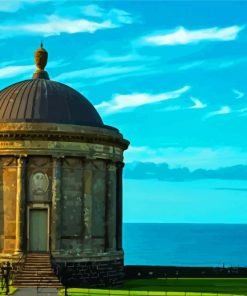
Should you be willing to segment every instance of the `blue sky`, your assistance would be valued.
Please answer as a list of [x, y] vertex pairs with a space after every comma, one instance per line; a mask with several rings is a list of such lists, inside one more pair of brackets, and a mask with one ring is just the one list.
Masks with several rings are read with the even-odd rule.
[[[155, 196], [159, 195], [158, 179], [161, 187], [174, 186], [175, 191], [169, 190], [169, 198], [173, 198], [172, 203], [165, 199], [156, 203], [159, 208], [168, 207], [172, 212], [174, 205], [185, 194], [184, 182], [189, 182], [189, 189], [197, 188], [197, 182], [204, 182], [201, 191], [211, 184], [207, 177], [218, 182], [228, 180], [228, 189], [222, 190], [220, 198], [243, 198], [245, 184], [235, 186], [236, 179], [247, 180], [244, 174], [247, 163], [247, 138], [245, 134], [247, 119], [247, 85], [246, 81], [247, 65], [247, 1], [118, 1], [14, 0], [4, 1], [0, 0], [0, 90], [14, 82], [30, 78], [35, 68], [33, 64], [33, 53], [42, 39], [45, 47], [49, 52], [49, 62], [47, 68], [51, 79], [65, 83], [83, 93], [95, 106], [106, 124], [116, 126], [132, 144], [125, 155], [126, 169], [126, 183], [125, 196], [126, 204], [135, 207], [134, 196], [145, 194], [140, 181], [144, 179]], [[192, 212], [200, 205], [190, 200], [191, 210], [183, 218], [181, 212], [173, 213], [173, 219], [164, 218], [165, 214], [142, 214], [137, 221], [172, 222], [176, 221], [191, 222], [247, 222], [236, 209], [227, 219], [224, 211], [213, 216], [205, 213], [204, 218], [192, 219]], [[219, 190], [213, 190], [207, 199], [203, 198], [206, 209], [219, 195]], [[135, 220], [132, 216], [126, 205], [125, 219], [130, 222]], [[180, 173], [183, 168], [188, 171], [186, 177]], [[247, 204], [242, 203], [241, 212], [245, 204], [247, 211]], [[132, 180], [136, 182], [133, 190]], [[202, 170], [195, 174], [193, 170]], [[151, 206], [146, 202], [147, 209]], [[167, 170], [161, 169], [168, 166]]]

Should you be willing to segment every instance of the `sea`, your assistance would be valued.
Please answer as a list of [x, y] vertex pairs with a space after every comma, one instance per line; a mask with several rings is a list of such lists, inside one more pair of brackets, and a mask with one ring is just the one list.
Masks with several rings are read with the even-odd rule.
[[125, 265], [141, 265], [164, 266], [188, 266], [231, 267], [247, 267], [247, 224], [203, 224], [177, 223], [123, 223], [123, 246], [125, 254]]

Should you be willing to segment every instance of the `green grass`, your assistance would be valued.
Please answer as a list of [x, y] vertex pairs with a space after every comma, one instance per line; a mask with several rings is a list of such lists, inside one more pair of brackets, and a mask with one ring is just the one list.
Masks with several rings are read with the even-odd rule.
[[[12, 281], [10, 281], [9, 291], [9, 295], [10, 295], [14, 294], [17, 290], [18, 289], [12, 286]], [[4, 286], [2, 290], [0, 286], [0, 295], [4, 295], [6, 293], [6, 289]]]
[[[145, 279], [127, 280], [121, 288], [113, 289], [100, 289], [74, 288], [68, 289], [68, 294], [76, 296], [88, 295], [92, 296], [116, 295], [127, 295], [143, 296], [150, 295], [157, 296], [161, 295], [174, 296], [202, 296], [200, 295], [209, 296], [216, 296], [218, 292], [218, 296], [238, 295], [238, 296], [242, 295], [247, 296], [247, 278], [189, 278], [169, 279], [158, 278], [154, 279]], [[64, 295], [63, 290], [60, 295]]]

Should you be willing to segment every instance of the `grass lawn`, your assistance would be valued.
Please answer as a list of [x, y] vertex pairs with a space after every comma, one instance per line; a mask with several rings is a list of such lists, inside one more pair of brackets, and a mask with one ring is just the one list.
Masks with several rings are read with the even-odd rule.
[[[146, 279], [126, 280], [122, 288], [112, 289], [91, 289], [83, 288], [79, 289], [75, 288], [68, 289], [68, 294], [76, 296], [83, 295], [101, 296], [106, 295], [139, 295], [137, 296], [152, 295], [156, 296], [160, 295], [175, 296], [180, 296], [184, 295], [189, 296], [200, 296], [202, 295], [209, 296], [224, 295], [224, 296], [231, 295], [247, 295], [247, 278], [188, 278], [170, 279], [156, 278], [154, 279]], [[64, 295], [63, 291], [60, 295]]]
[[[12, 286], [12, 282], [10, 281], [9, 291], [9, 295], [10, 295], [14, 294], [17, 290], [18, 289]], [[5, 287], [1, 288], [0, 286], [0, 295], [5, 295], [6, 293], [6, 288]]]

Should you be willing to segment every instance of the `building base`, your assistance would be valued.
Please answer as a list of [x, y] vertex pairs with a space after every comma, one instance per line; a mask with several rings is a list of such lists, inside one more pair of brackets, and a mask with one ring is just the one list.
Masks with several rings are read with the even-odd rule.
[[85, 287], [89, 288], [110, 287], [120, 287], [123, 283], [124, 278], [124, 274], [123, 259], [116, 259], [111, 261], [77, 262], [56, 262], [53, 266], [54, 269], [61, 281], [64, 286], [71, 287]]

